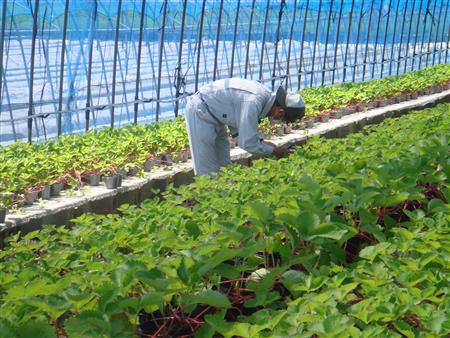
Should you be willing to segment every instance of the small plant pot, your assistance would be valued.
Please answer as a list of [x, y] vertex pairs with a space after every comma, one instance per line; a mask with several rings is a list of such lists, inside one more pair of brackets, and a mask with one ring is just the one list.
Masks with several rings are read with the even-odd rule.
[[127, 170], [126, 170], [122, 168], [118, 169], [117, 170], [118, 175], [119, 175], [124, 178], [126, 178], [127, 174]]
[[173, 155], [169, 154], [165, 155], [164, 154], [163, 160], [167, 163], [165, 164], [170, 164], [174, 162], [174, 160]]
[[412, 96], [408, 93], [404, 93], [401, 95], [400, 96], [402, 102], [408, 101], [411, 97]]
[[403, 97], [404, 96], [400, 95], [396, 97], [395, 98], [395, 103], [399, 103], [403, 102]]
[[49, 185], [44, 185], [46, 186], [43, 186], [41, 191], [40, 193], [40, 197], [45, 200], [46, 200], [50, 199], [51, 193], [51, 189]]
[[396, 99], [395, 97], [391, 97], [387, 99], [387, 101], [388, 105], [392, 105], [396, 103]]
[[370, 111], [370, 109], [374, 109], [378, 107], [379, 107], [379, 101], [371, 101], [367, 103], [367, 107]]
[[142, 167], [145, 172], [150, 172], [152, 168], [156, 165], [156, 159], [153, 158], [149, 158], [143, 163]]
[[446, 82], [448, 83], [444, 83], [443, 86], [443, 90], [449, 90], [450, 88], [450, 82]]
[[314, 126], [314, 122], [315, 122], [314, 118], [308, 118], [304, 120], [305, 129], [306, 128], [308, 129], [313, 127]]
[[190, 159], [190, 151], [191, 150], [187, 149], [183, 151], [182, 154], [184, 160], [187, 161]]
[[416, 92], [414, 92], [409, 95], [411, 95], [411, 99], [413, 99], [413, 100], [418, 98], [418, 93]]
[[5, 223], [7, 211], [7, 208], [5, 207], [0, 207], [0, 223]]
[[282, 125], [281, 127], [277, 127], [275, 131], [275, 134], [278, 136], [283, 136], [285, 134], [284, 129], [284, 128]]
[[353, 106], [355, 110], [355, 112], [359, 112], [363, 111], [364, 105], [360, 103], [358, 103]]
[[378, 107], [384, 107], [388, 105], [388, 101], [385, 99], [381, 99], [383, 100], [379, 100], [378, 105]]
[[130, 167], [127, 173], [128, 176], [136, 176], [139, 172], [140, 171], [139, 167], [135, 166], [131, 167]]
[[330, 114], [330, 118], [333, 119], [341, 119], [343, 115], [342, 110], [338, 109], [340, 110], [332, 111]]
[[443, 86], [440, 84], [438, 84], [434, 86], [435, 90], [435, 93], [439, 93], [443, 91]]
[[[180, 162], [187, 162], [189, 158], [189, 150], [182, 150], [184, 151], [180, 151], [177, 155], [177, 160]], [[232, 142], [230, 142], [230, 149], [232, 146]]]
[[324, 123], [329, 121], [330, 117], [330, 115], [328, 114], [323, 114], [319, 116], [320, 122], [323, 122]]
[[423, 90], [418, 91], [418, 95], [420, 96], [424, 96], [427, 95], [427, 90], [425, 89], [421, 89]]
[[108, 189], [114, 189], [118, 187], [119, 185], [119, 179], [121, 182], [121, 177], [118, 175], [115, 175], [111, 176], [106, 176], [104, 180], [105, 186]]
[[355, 113], [356, 111], [356, 110], [355, 106], [347, 106], [349, 107], [345, 107], [345, 115], [349, 115]]
[[50, 186], [51, 190], [51, 196], [59, 196], [64, 187], [64, 183], [62, 182], [55, 182]]
[[25, 204], [30, 205], [32, 205], [38, 197], [39, 191], [35, 190], [31, 190], [33, 191], [26, 192], [25, 195]]
[[98, 186], [100, 183], [100, 174], [96, 173], [91, 173], [87, 175], [87, 181], [89, 186]]

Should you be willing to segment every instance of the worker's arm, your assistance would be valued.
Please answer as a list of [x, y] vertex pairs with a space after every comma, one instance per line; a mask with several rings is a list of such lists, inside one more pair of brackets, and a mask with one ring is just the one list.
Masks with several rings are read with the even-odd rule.
[[258, 129], [258, 118], [260, 111], [263, 109], [262, 104], [253, 101], [243, 102], [241, 116], [239, 124], [239, 147], [247, 151], [252, 154], [265, 156], [272, 154], [275, 148], [273, 144], [267, 143], [260, 139], [257, 131]]

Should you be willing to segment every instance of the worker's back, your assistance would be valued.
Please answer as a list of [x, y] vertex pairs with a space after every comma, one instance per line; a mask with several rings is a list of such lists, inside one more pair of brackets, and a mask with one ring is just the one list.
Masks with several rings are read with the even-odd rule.
[[273, 103], [274, 94], [267, 88], [258, 82], [251, 80], [236, 78], [229, 78], [215, 81], [200, 88], [199, 92], [202, 98], [207, 104], [211, 112], [223, 123], [232, 127], [238, 127], [240, 118], [240, 114], [244, 111], [243, 107], [250, 102], [259, 108], [260, 115], [266, 115]]

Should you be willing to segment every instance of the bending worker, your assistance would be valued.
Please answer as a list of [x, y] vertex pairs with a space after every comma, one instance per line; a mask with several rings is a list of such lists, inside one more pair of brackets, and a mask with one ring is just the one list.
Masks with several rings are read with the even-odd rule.
[[215, 81], [203, 87], [188, 100], [186, 108], [186, 118], [191, 152], [194, 164], [194, 170], [196, 175], [210, 174], [231, 163], [230, 156], [230, 143], [228, 138], [227, 127], [229, 127], [233, 137], [238, 137], [238, 146], [252, 154], [263, 156], [272, 154], [278, 157], [284, 156], [289, 150], [285, 147], [277, 147], [272, 143], [263, 141], [257, 133], [260, 119], [267, 117], [288, 122], [292, 122], [304, 115], [305, 106], [300, 94], [288, 94], [282, 86], [274, 93], [263, 85], [256, 81], [236, 78], [230, 78]]

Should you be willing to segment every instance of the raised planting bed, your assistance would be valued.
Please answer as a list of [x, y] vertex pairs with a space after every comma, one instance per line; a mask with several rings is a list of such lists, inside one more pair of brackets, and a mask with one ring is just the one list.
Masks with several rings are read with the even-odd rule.
[[13, 338], [26, 331], [29, 336], [87, 337], [110, 336], [188, 336], [211, 337], [220, 335], [232, 337], [311, 336], [373, 337], [382, 336], [446, 336], [450, 333], [447, 323], [448, 297], [447, 240], [449, 209], [449, 142], [450, 128], [449, 103], [386, 121], [343, 139], [315, 138], [285, 159], [256, 161], [252, 167], [232, 166], [225, 169], [212, 180], [207, 177], [197, 177], [194, 183], [171, 189], [161, 199], [148, 199], [140, 207], [122, 206], [120, 215], [102, 215], [86, 214], [77, 219], [73, 228], [49, 226], [20, 238], [13, 235], [9, 247], [0, 252], [0, 323], [4, 334]]
[[[8, 208], [14, 206], [18, 208], [25, 204], [33, 204], [36, 198], [48, 198], [48, 187], [62, 183], [71, 189], [76, 189], [86, 185], [91, 174], [100, 174], [105, 177], [113, 175], [128, 176], [143, 176], [144, 172], [151, 170], [156, 165], [184, 162], [188, 157], [188, 139], [184, 119], [178, 118], [171, 121], [164, 121], [147, 125], [134, 125], [119, 129], [109, 130], [91, 131], [82, 136], [78, 135], [63, 136], [56, 140], [32, 145], [19, 143], [0, 149], [0, 193], [12, 193], [14, 196]], [[399, 76], [359, 83], [348, 83], [325, 87], [306, 89], [301, 92], [306, 102], [308, 120], [288, 126], [270, 126], [266, 123], [261, 124], [261, 133], [280, 137], [287, 129], [311, 128], [314, 123], [377, 107], [381, 105], [392, 104], [396, 101], [416, 99], [418, 94], [428, 94], [447, 89], [450, 79], [450, 65], [446, 64], [424, 69]]]
[[[2, 239], [19, 231], [23, 234], [36, 229], [45, 224], [70, 224], [70, 220], [86, 212], [108, 213], [116, 210], [118, 206], [125, 203], [132, 204], [139, 204], [146, 199], [157, 195], [168, 187], [171, 183], [177, 186], [191, 182], [194, 176], [191, 161], [165, 166], [154, 167], [152, 172], [141, 175], [124, 177], [121, 187], [114, 189], [108, 189], [104, 186], [86, 186], [80, 189], [63, 191], [59, 196], [47, 201], [42, 200], [29, 206], [23, 207], [13, 212], [9, 211], [5, 225], [0, 226], [0, 248], [3, 243]], [[326, 137], [343, 137], [350, 133], [359, 131], [364, 125], [378, 123], [387, 117], [399, 116], [412, 110], [434, 105], [450, 98], [450, 92], [420, 98], [416, 101], [404, 102], [396, 105], [350, 115], [338, 120], [332, 120], [326, 123], [316, 123], [308, 130], [292, 129], [288, 134], [272, 138], [272, 142], [278, 145], [296, 145], [303, 144], [309, 139], [317, 135], [322, 135]], [[232, 149], [231, 156], [233, 162], [248, 165], [256, 158], [239, 148]]]

